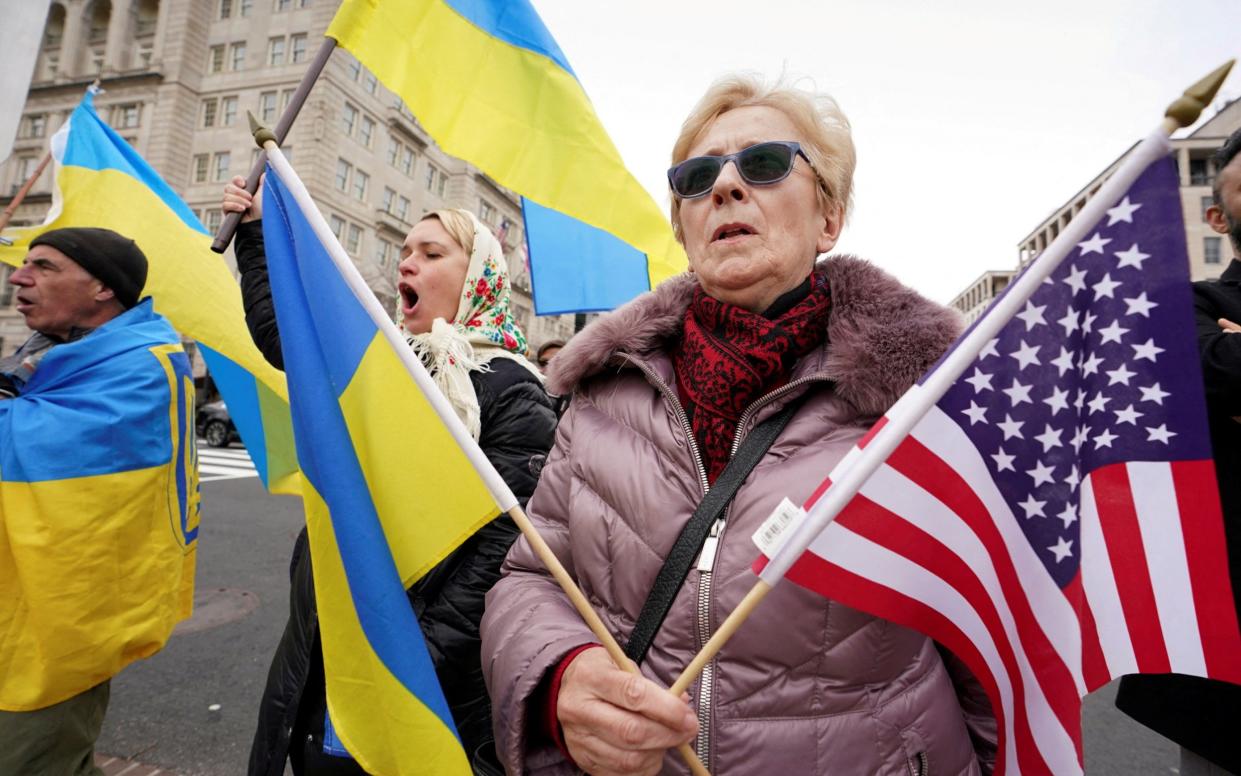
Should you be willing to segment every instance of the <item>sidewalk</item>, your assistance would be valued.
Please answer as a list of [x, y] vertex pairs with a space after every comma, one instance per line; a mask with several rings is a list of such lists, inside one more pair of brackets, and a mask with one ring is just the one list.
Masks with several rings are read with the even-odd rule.
[[96, 753], [95, 758], [95, 764], [102, 769], [105, 776], [156, 776], [178, 776], [175, 772], [109, 755]]

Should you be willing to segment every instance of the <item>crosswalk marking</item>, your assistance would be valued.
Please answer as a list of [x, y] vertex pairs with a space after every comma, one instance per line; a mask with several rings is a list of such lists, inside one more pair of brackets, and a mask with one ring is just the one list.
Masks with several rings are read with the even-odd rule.
[[207, 482], [219, 480], [254, 477], [258, 476], [253, 463], [247, 451], [243, 448], [212, 448], [200, 442], [198, 451], [200, 482]]

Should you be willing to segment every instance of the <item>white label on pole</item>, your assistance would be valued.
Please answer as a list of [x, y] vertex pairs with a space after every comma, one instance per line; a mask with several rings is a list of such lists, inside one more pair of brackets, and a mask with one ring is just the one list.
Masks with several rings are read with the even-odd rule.
[[763, 554], [770, 558], [778, 547], [787, 528], [806, 515], [804, 510], [792, 502], [786, 496], [777, 506], [752, 537], [753, 542]]

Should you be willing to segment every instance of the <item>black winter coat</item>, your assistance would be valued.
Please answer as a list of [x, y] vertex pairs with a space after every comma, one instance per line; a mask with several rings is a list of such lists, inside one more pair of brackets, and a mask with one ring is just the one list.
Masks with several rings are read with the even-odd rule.
[[[1241, 324], [1241, 260], [1233, 260], [1219, 280], [1194, 283], [1195, 317], [1207, 402], [1209, 426], [1225, 523], [1225, 532], [1234, 599], [1241, 591], [1241, 423], [1233, 419], [1241, 416], [1241, 334], [1224, 334], [1216, 323], [1221, 317]], [[1115, 703], [1120, 709], [1157, 732], [1231, 772], [1241, 774], [1241, 686], [1177, 674], [1127, 676], [1122, 679]]]
[[[494, 761], [489, 700], [481, 671], [479, 629], [486, 594], [498, 578], [500, 565], [519, 531], [506, 514], [484, 527], [407, 591], [465, 749], [479, 769]], [[283, 775], [286, 757], [292, 758], [296, 771], [308, 773], [363, 773], [352, 761], [321, 755], [325, 693], [311, 558], [304, 528], [295, 543], [291, 566], [290, 616], [268, 674], [248, 769], [251, 776]], [[556, 421], [553, 405], [539, 381], [527, 370], [506, 358], [491, 361], [491, 371], [470, 374], [482, 410], [479, 445], [523, 506], [533, 491], [546, 453], [553, 444]], [[248, 326], [258, 348], [273, 365], [283, 369], [282, 352], [270, 295], [259, 221], [240, 226], [235, 244]]]

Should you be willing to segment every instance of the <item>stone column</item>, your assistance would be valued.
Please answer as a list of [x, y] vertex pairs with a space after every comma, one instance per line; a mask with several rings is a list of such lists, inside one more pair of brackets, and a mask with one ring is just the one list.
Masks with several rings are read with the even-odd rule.
[[125, 50], [128, 45], [132, 47], [135, 42], [132, 35], [134, 27], [132, 0], [112, 0], [112, 5], [104, 53], [103, 72], [107, 74], [114, 74], [131, 68], [133, 64], [130, 60], [134, 52]]
[[62, 0], [65, 10], [64, 30], [60, 50], [60, 65], [57, 80], [64, 78], [73, 78], [81, 75], [83, 51], [87, 49], [86, 38], [88, 30], [85, 18], [85, 0]]

